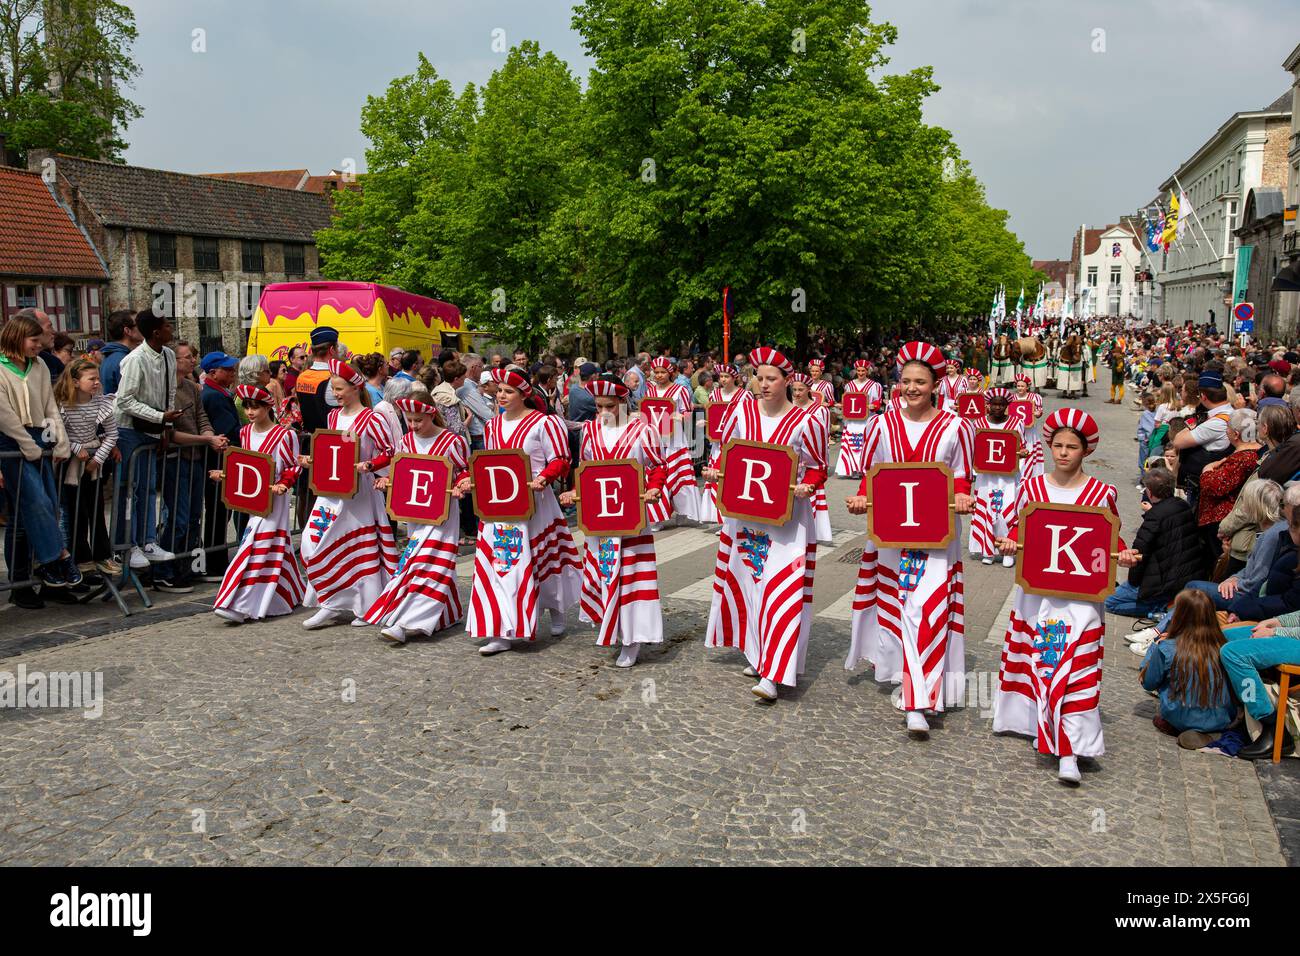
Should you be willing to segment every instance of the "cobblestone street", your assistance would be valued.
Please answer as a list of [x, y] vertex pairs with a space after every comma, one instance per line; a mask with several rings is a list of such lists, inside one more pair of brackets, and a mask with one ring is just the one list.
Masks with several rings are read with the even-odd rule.
[[[117, 618], [97, 629], [71, 623], [108, 609], [0, 610], [0, 669], [103, 672], [106, 700], [99, 720], [71, 710], [0, 710], [1, 862], [54, 864], [203, 863], [774, 863], [1280, 865], [1285, 861], [1255, 768], [1248, 762], [1181, 750], [1151, 725], [1155, 702], [1136, 683], [1138, 660], [1121, 641], [1130, 619], [1109, 619], [1102, 708], [1107, 754], [1085, 768], [1082, 787], [1068, 790], [1026, 740], [991, 733], [991, 710], [1012, 571], [966, 564], [968, 705], [938, 721], [929, 741], [910, 741], [888, 694], [865, 672], [845, 672], [852, 592], [864, 524], [843, 508], [853, 483], [832, 479], [830, 499], [837, 543], [819, 556], [815, 621], [804, 679], [774, 707], [755, 702], [738, 653], [711, 652], [702, 645], [716, 538], [694, 528], [665, 533], [658, 546], [667, 640], [629, 670], [619, 670], [572, 613], [568, 633], [519, 652], [482, 659], [461, 628], [392, 648], [371, 629], [302, 630], [303, 613], [268, 624], [228, 627], [201, 610], [197, 592], [142, 627]], [[1133, 410], [1101, 403], [1103, 385], [1080, 404], [1099, 418], [1103, 441], [1088, 470], [1120, 488], [1125, 538], [1138, 527]]]

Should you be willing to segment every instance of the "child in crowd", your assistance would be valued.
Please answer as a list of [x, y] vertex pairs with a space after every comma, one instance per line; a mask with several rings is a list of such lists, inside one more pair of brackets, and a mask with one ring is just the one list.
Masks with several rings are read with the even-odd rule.
[[68, 539], [78, 564], [83, 566], [93, 561], [96, 569], [105, 575], [118, 576], [122, 566], [113, 558], [111, 543], [105, 525], [101, 484], [104, 468], [116, 446], [117, 431], [112, 398], [102, 394], [98, 365], [85, 358], [72, 361], [54, 386], [55, 398], [59, 406], [72, 455], [65, 473], [62, 489], [65, 520], [68, 526]]
[[1138, 459], [1137, 486], [1138, 490], [1142, 489], [1143, 464], [1148, 456], [1148, 446], [1152, 435], [1155, 429], [1156, 409], [1156, 396], [1151, 393], [1146, 393], [1141, 396], [1143, 410], [1139, 416], [1135, 440], [1138, 444], [1137, 461]]

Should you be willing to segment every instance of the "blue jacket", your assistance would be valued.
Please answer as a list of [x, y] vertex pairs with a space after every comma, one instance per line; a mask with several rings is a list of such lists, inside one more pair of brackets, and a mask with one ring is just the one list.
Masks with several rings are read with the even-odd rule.
[[1211, 690], [1209, 707], [1201, 707], [1197, 702], [1199, 688], [1193, 687], [1185, 700], [1175, 697], [1170, 688], [1170, 677], [1176, 652], [1177, 640], [1170, 638], [1155, 643], [1150, 647], [1142, 664], [1144, 671], [1142, 685], [1145, 690], [1159, 692], [1160, 715], [1179, 731], [1193, 730], [1209, 733], [1225, 729], [1237, 718], [1237, 704], [1226, 681], [1215, 676]]
[[234, 399], [204, 383], [201, 392], [201, 400], [210, 422], [215, 433], [226, 435], [232, 447], [238, 447], [241, 425]]
[[1283, 540], [1269, 569], [1267, 578], [1259, 595], [1239, 594], [1229, 604], [1229, 611], [1244, 621], [1261, 621], [1295, 610], [1300, 610], [1300, 578], [1297, 574], [1297, 550], [1288, 533]]
[[99, 369], [103, 395], [110, 395], [115, 394], [120, 383], [120, 365], [123, 358], [130, 353], [131, 349], [121, 343], [113, 342], [104, 346], [102, 350], [102, 359]]
[[1259, 534], [1245, 566], [1237, 575], [1238, 587], [1240, 591], [1256, 595], [1265, 582], [1272, 564], [1283, 542], [1289, 540], [1289, 526], [1286, 518], [1281, 518], [1271, 526]]

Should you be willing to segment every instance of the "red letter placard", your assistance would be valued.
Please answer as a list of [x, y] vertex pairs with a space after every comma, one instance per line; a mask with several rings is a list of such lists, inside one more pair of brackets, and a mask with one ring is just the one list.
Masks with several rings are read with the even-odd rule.
[[869, 472], [866, 479], [866, 489], [869, 502], [868, 533], [880, 548], [932, 550], [947, 547], [955, 532], [953, 475], [947, 466], [940, 463], [877, 463]]
[[793, 492], [797, 471], [797, 457], [792, 448], [740, 439], [731, 439], [724, 448], [719, 463], [721, 474], [719, 482], [718, 509], [726, 517], [780, 526], [789, 520], [793, 510]]
[[656, 431], [660, 437], [668, 437], [672, 435], [674, 423], [671, 416], [677, 412], [675, 401], [669, 398], [654, 398], [648, 397], [641, 400], [639, 410], [651, 427], [652, 431]]
[[310, 489], [318, 496], [337, 498], [352, 498], [359, 488], [356, 466], [360, 459], [360, 446], [350, 433], [336, 430], [320, 429], [313, 433], [310, 447], [312, 464], [310, 476]]
[[842, 398], [842, 413], [845, 421], [859, 421], [864, 420], [868, 417], [870, 406], [870, 397], [866, 392], [845, 391]]
[[386, 510], [393, 519], [415, 524], [437, 525], [446, 520], [450, 511], [452, 468], [450, 460], [442, 456], [410, 454], [397, 454], [392, 460]]
[[1017, 400], [1010, 402], [1008, 410], [1009, 418], [1013, 421], [1018, 421], [1027, 429], [1033, 427], [1034, 407], [1032, 400]]
[[226, 475], [221, 487], [222, 501], [229, 510], [262, 517], [269, 515], [273, 507], [274, 497], [270, 489], [276, 477], [276, 461], [268, 455], [244, 449], [226, 448], [222, 469]]
[[709, 440], [715, 442], [721, 441], [724, 420], [731, 406], [729, 402], [710, 402], [706, 408], [706, 435]]
[[958, 412], [960, 417], [969, 419], [981, 417], [986, 414], [986, 402], [984, 393], [963, 393], [958, 398]]
[[1016, 575], [1017, 583], [1028, 593], [1098, 602], [1105, 599], [1116, 587], [1116, 556], [1119, 540], [1119, 520], [1108, 508], [1076, 506], [1038, 502], [1029, 505], [1020, 515], [1018, 537], [1021, 545]]
[[524, 451], [517, 449], [479, 450], [471, 456], [470, 471], [474, 487], [473, 496], [475, 511], [483, 521], [526, 521], [533, 515], [535, 506], [534, 495], [528, 484], [532, 479], [530, 458]]
[[588, 537], [620, 537], [640, 534], [645, 528], [645, 511], [641, 497], [644, 485], [642, 465], [633, 459], [616, 459], [612, 460], [582, 462], [576, 471], [575, 486], [578, 495], [577, 506], [577, 525]]
[[1019, 436], [1015, 431], [991, 428], [975, 430], [973, 465], [975, 472], [994, 474], [1013, 474], [1018, 470], [1019, 462], [1017, 455], [1019, 448]]

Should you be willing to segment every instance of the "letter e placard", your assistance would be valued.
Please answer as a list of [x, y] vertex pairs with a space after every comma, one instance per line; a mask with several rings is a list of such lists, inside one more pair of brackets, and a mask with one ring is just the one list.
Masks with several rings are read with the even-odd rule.
[[387, 512], [393, 519], [421, 525], [437, 525], [445, 521], [450, 513], [452, 462], [444, 456], [409, 454], [395, 455], [391, 463], [390, 478], [391, 482], [387, 497]]
[[793, 493], [797, 472], [797, 455], [790, 447], [733, 438], [723, 448], [719, 466], [721, 477], [719, 482], [718, 507], [722, 514], [731, 518], [781, 526], [790, 519], [793, 509]]
[[473, 496], [475, 512], [484, 522], [505, 521], [525, 521], [532, 517], [535, 506], [534, 495], [529, 485], [531, 479], [531, 461], [527, 453], [519, 449], [478, 450], [471, 456], [470, 471], [474, 487]]
[[1035, 502], [1020, 514], [1018, 538], [1021, 544], [1018, 555], [1016, 580], [1025, 592], [1038, 595], [1100, 602], [1115, 589], [1119, 530], [1119, 519], [1108, 508]]
[[955, 532], [954, 488], [952, 471], [942, 463], [895, 463], [875, 464], [866, 476], [866, 491], [869, 502], [868, 533], [876, 544], [881, 548], [930, 550], [947, 547]]
[[589, 537], [619, 537], [636, 535], [643, 532], [646, 522], [644, 505], [640, 497], [644, 489], [644, 475], [641, 463], [630, 458], [598, 461], [585, 461], [579, 465], [575, 478], [575, 489], [578, 495], [577, 508], [577, 525]]
[[1019, 469], [1019, 435], [1013, 430], [995, 429], [977, 429], [975, 435], [972, 465], [976, 472], [994, 474], [1013, 474]]
[[276, 462], [271, 456], [242, 448], [226, 448], [222, 469], [226, 476], [221, 485], [222, 502], [230, 510], [260, 517], [267, 517], [273, 509], [274, 496], [271, 490], [276, 474]]
[[319, 429], [313, 433], [310, 447], [311, 455], [310, 490], [319, 497], [352, 498], [359, 488], [356, 466], [360, 459], [360, 444], [351, 433], [337, 430]]

